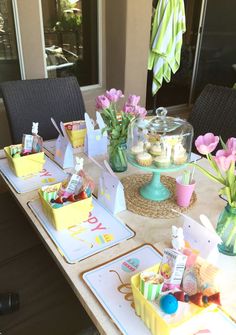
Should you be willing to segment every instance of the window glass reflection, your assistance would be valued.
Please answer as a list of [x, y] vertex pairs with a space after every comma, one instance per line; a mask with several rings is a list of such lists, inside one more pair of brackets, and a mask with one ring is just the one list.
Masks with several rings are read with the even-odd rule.
[[[61, 77], [71, 75], [76, 75], [81, 86], [92, 85], [98, 83], [98, 64], [97, 41], [97, 0], [88, 0], [84, 1], [80, 0], [42, 0], [43, 19], [44, 25], [45, 47], [45, 54], [47, 67], [48, 77]], [[91, 49], [94, 52], [91, 54]]]
[[18, 56], [15, 31], [13, 15], [12, 2], [11, 0], [1, 0], [0, 3], [0, 82], [12, 80], [20, 79], [20, 70]]

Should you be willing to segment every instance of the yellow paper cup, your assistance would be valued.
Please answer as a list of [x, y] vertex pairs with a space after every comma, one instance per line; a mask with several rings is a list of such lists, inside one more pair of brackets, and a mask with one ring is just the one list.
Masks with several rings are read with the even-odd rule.
[[[87, 132], [87, 129], [85, 128], [81, 129], [73, 130], [68, 129], [68, 127], [66, 127], [66, 131], [73, 148], [79, 148], [84, 146], [85, 137]], [[66, 123], [64, 123], [65, 126], [70, 125], [72, 125], [72, 123], [70, 122]], [[79, 124], [84, 123], [85, 125], [85, 121], [78, 121]], [[76, 123], [76, 121], [73, 122]]]
[[41, 188], [42, 192], [42, 195], [44, 199], [48, 202], [52, 201], [50, 200], [54, 200], [56, 199], [58, 194], [59, 187], [58, 184], [55, 188], [55, 186], [51, 187], [53, 186], [46, 186]]

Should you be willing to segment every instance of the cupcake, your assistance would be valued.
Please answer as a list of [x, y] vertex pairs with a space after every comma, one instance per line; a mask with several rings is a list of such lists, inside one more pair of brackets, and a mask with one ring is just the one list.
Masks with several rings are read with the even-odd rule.
[[178, 143], [178, 144], [174, 146], [173, 153], [173, 157], [172, 157], [174, 164], [179, 165], [183, 164], [187, 162], [187, 155], [186, 151], [184, 147], [181, 143]]
[[172, 146], [173, 147], [180, 143], [181, 143], [181, 139], [179, 135], [175, 135], [171, 136], [166, 136], [165, 138], [165, 142]]
[[144, 152], [137, 154], [136, 159], [136, 161], [137, 161], [139, 165], [144, 166], [150, 166], [152, 163], [152, 157], [149, 153], [145, 152]]
[[154, 144], [150, 147], [149, 152], [152, 156], [160, 156], [162, 153], [162, 148], [160, 144], [161, 143], [158, 143]]
[[174, 157], [174, 160], [173, 161], [175, 165], [181, 165], [186, 163], [187, 161], [187, 155], [188, 154], [184, 153], [178, 156]]
[[138, 142], [138, 144], [132, 147], [131, 148], [131, 152], [136, 155], [137, 154], [142, 153], [144, 150], [144, 146], [143, 142]]
[[154, 161], [153, 161], [156, 166], [160, 168], [166, 168], [170, 166], [170, 162], [171, 163], [169, 158], [165, 156], [159, 156], [155, 158]]
[[151, 143], [147, 141], [147, 142], [144, 143], [144, 146], [145, 150], [149, 150], [151, 147]]

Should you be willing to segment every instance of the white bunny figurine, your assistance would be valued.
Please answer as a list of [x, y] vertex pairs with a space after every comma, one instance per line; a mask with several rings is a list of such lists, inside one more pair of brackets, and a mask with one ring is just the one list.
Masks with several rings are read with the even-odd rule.
[[183, 231], [182, 227], [178, 228], [176, 226], [172, 226], [172, 245], [175, 250], [179, 251], [184, 248], [185, 244], [184, 238]]

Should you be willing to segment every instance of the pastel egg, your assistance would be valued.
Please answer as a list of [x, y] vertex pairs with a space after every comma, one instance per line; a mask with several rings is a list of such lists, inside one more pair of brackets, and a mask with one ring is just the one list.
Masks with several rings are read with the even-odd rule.
[[123, 271], [128, 272], [134, 272], [138, 267], [140, 263], [139, 259], [135, 258], [131, 258], [127, 260], [122, 263], [121, 267]]
[[177, 311], [178, 307], [178, 301], [173, 295], [169, 294], [165, 295], [163, 295], [160, 300], [160, 307], [163, 312], [167, 314], [173, 314]]

